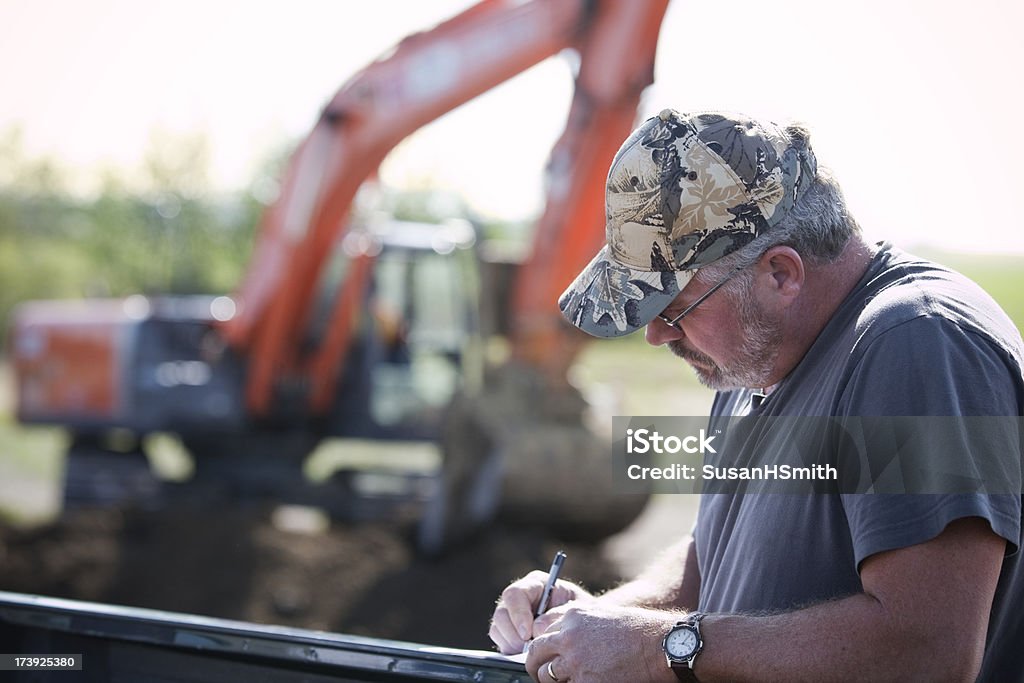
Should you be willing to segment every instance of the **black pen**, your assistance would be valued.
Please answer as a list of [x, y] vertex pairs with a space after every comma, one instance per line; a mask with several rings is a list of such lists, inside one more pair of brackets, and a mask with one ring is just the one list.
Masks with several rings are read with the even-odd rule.
[[535, 617], [539, 617], [547, 611], [549, 601], [564, 562], [566, 558], [566, 554], [562, 551], [557, 551], [550, 568], [548, 578], [542, 593], [541, 599], [535, 613]]

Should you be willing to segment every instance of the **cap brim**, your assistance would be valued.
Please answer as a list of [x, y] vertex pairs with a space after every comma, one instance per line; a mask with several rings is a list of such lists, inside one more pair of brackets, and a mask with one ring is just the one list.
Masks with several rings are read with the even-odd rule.
[[615, 261], [607, 244], [559, 298], [559, 307], [563, 315], [570, 323], [591, 335], [604, 338], [624, 336], [644, 327], [672, 302], [693, 276], [693, 270], [659, 272], [634, 269]]

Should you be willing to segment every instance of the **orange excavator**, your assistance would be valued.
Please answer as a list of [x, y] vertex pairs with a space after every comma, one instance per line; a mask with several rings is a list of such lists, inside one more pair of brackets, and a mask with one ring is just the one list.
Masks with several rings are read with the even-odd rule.
[[[427, 545], [438, 545], [456, 520], [485, 520], [501, 509], [575, 531], [598, 534], [613, 531], [636, 516], [643, 502], [600, 493], [611, 489], [607, 445], [580, 425], [585, 404], [565, 376], [585, 340], [561, 320], [555, 299], [601, 244], [605, 177], [613, 155], [634, 125], [640, 94], [652, 82], [657, 36], [669, 0], [485, 0], [429, 31], [414, 34], [354, 76], [326, 104], [316, 125], [291, 158], [277, 200], [265, 213], [248, 274], [232, 296], [25, 303], [17, 310], [11, 331], [20, 421], [64, 425], [72, 435], [66, 475], [67, 498], [133, 490], [130, 462], [143, 462], [143, 437], [156, 431], [176, 434], [194, 457], [195, 478], [237, 488], [301, 488], [302, 461], [326, 437], [437, 440], [443, 454], [442, 474], [429, 488]], [[529, 255], [511, 273], [481, 264], [472, 226], [454, 223], [437, 226], [366, 220], [353, 209], [356, 197], [391, 149], [416, 129], [566, 48], [579, 54], [575, 90], [564, 132], [551, 153], [546, 207], [536, 226]], [[509, 361], [499, 368], [483, 368], [479, 322], [483, 305], [508, 339]], [[329, 506], [350, 499], [322, 486], [319, 501]], [[550, 482], [561, 481], [557, 497]]]

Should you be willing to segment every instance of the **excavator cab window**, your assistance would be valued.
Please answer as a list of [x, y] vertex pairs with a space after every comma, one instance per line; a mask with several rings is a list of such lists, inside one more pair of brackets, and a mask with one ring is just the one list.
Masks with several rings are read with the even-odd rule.
[[404, 249], [382, 253], [378, 258], [369, 305], [372, 312], [371, 346], [374, 358], [371, 367], [370, 415], [380, 425], [393, 425], [412, 420], [420, 421], [424, 413], [433, 413], [444, 408], [455, 392], [461, 372], [461, 349], [466, 335], [465, 316], [460, 310], [464, 297], [451, 258], [431, 252]]
[[377, 438], [435, 437], [443, 412], [466, 376], [467, 364], [477, 363], [474, 349], [478, 347], [476, 263], [471, 241], [461, 243], [444, 236], [444, 227], [420, 224], [394, 223], [381, 235], [381, 250], [375, 260], [355, 341], [339, 390], [339, 402], [347, 408], [336, 429], [346, 433], [369, 431]]

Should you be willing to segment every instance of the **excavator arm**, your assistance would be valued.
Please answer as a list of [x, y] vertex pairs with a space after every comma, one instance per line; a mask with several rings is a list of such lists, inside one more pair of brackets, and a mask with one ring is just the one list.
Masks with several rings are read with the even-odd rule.
[[[632, 520], [647, 500], [615, 495], [606, 462], [607, 444], [582, 425], [587, 402], [565, 377], [584, 337], [562, 320], [554, 301], [601, 244], [606, 169], [633, 124], [641, 92], [652, 80], [657, 34], [669, 0], [485, 0], [429, 31], [411, 36], [355, 76], [335, 94], [288, 164], [279, 198], [265, 213], [252, 262], [231, 304], [220, 297], [166, 297], [87, 302], [70, 307], [64, 302], [28, 302], [18, 310], [13, 327], [19, 420], [67, 426], [71, 434], [63, 494], [68, 505], [151, 499], [159, 486], [149, 469], [143, 436], [159, 431], [177, 433], [195, 461], [195, 489], [277, 494], [289, 500], [334, 505], [355, 489], [343, 472], [328, 486], [311, 486], [302, 469], [303, 460], [325, 435], [401, 438], [420, 433], [438, 439], [443, 458], [421, 528], [421, 548], [438, 549], [465, 529], [479, 528], [500, 510], [523, 520], [606, 536]], [[443, 308], [424, 286], [449, 278], [452, 292], [477, 285], [464, 254], [446, 261], [447, 276], [423, 267], [441, 248], [387, 240], [352, 227], [354, 198], [393, 147], [426, 123], [564, 49], [577, 51], [579, 63], [568, 121], [549, 161], [546, 208], [535, 229], [530, 252], [502, 297], [512, 356], [507, 364], [488, 369], [482, 383], [474, 363], [449, 368], [460, 351], [414, 329], [413, 324]], [[397, 313], [394, 359], [380, 355], [389, 297], [409, 304]], [[465, 305], [452, 315], [470, 326], [477, 296], [459, 296]], [[410, 339], [420, 344], [417, 354], [398, 354]], [[494, 127], [515, 125], [514, 112]], [[558, 496], [551, 495], [550, 480], [559, 480]], [[415, 392], [433, 381], [429, 397]], [[361, 317], [368, 301], [373, 315]]]
[[250, 360], [246, 399], [249, 413], [264, 417], [271, 409], [276, 389], [289, 382], [306, 382], [311, 413], [324, 413], [336, 391], [341, 364], [353, 336], [353, 317], [368, 281], [372, 249], [355, 249], [326, 333], [313, 350], [301, 343], [311, 321], [314, 293], [334, 244], [347, 233], [354, 196], [392, 148], [416, 129], [567, 47], [579, 51], [580, 65], [567, 125], [550, 158], [547, 207], [537, 226], [532, 251], [515, 280], [511, 318], [513, 357], [558, 382], [581, 345], [579, 336], [562, 323], [553, 301], [600, 245], [605, 174], [616, 148], [632, 127], [641, 91], [651, 82], [658, 31], [669, 0], [485, 0], [431, 30], [407, 37], [389, 54], [365, 68], [337, 92], [291, 160], [278, 201], [265, 214], [252, 263], [236, 295], [237, 315], [221, 324], [227, 342]]

